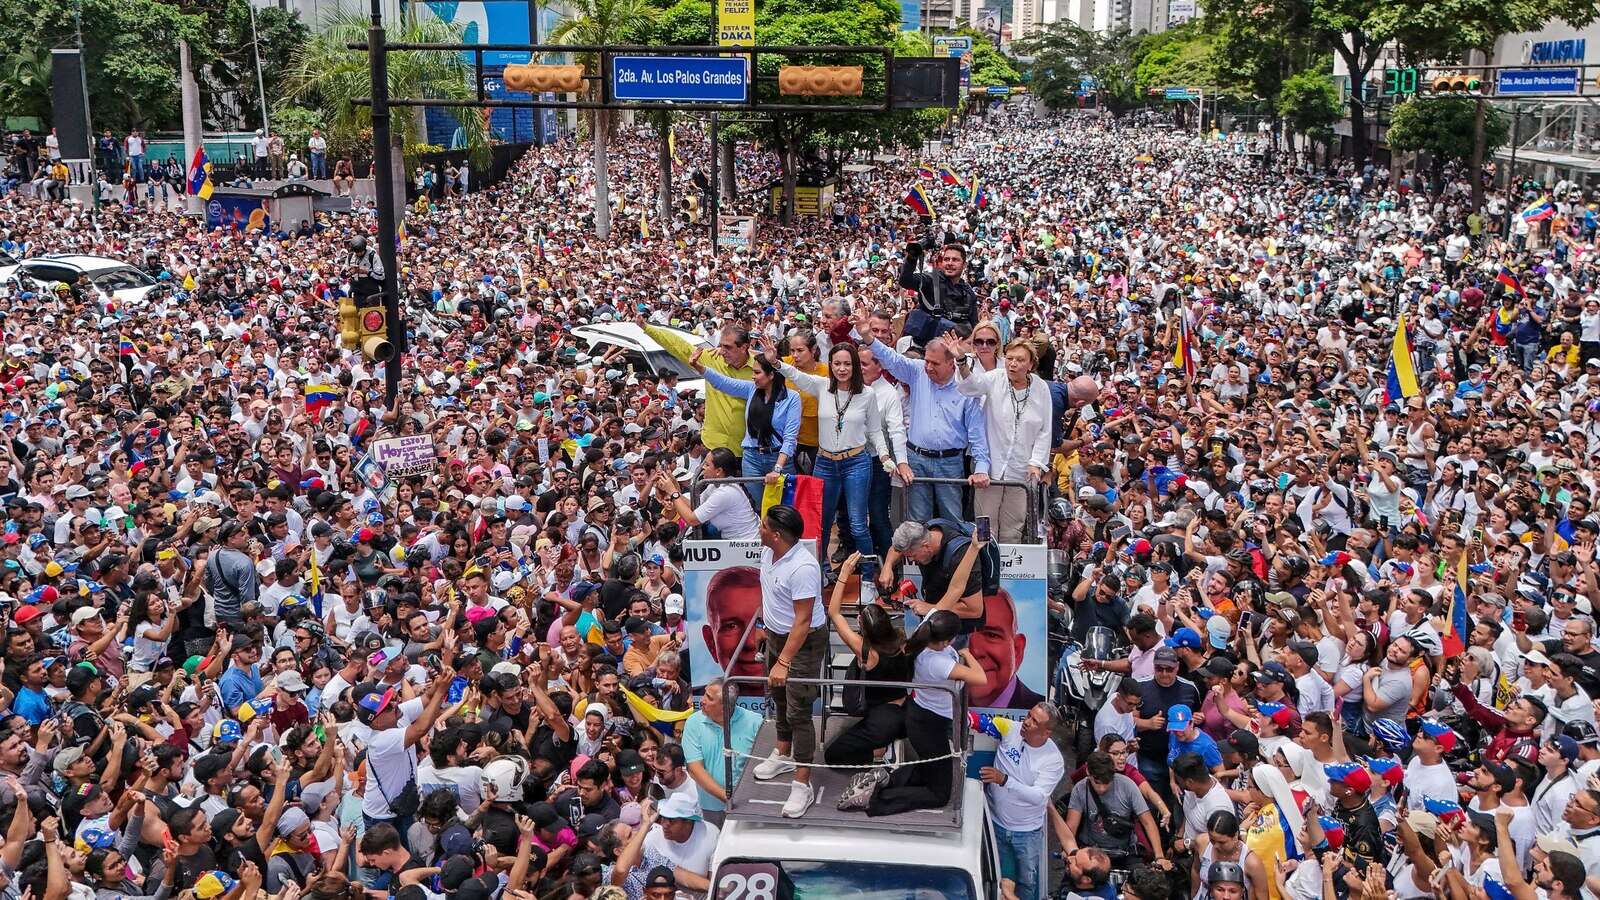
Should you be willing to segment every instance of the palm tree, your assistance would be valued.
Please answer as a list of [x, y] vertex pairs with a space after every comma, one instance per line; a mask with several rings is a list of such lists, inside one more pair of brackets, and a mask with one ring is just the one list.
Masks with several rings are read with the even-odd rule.
[[[369, 21], [366, 16], [342, 12], [331, 15], [292, 56], [285, 84], [290, 96], [315, 102], [332, 132], [349, 134], [371, 125], [371, 107], [355, 105], [354, 100], [372, 94], [368, 52], [347, 50], [347, 44], [367, 41]], [[473, 99], [472, 70], [460, 53], [448, 51], [409, 51], [389, 54], [386, 64], [390, 96], [461, 100]], [[426, 143], [424, 110], [413, 108], [414, 114], [391, 117], [391, 139], [396, 210], [403, 216], [406, 184], [403, 156], [404, 148]], [[414, 10], [421, 4], [404, 4], [405, 13], [399, 22], [388, 30], [388, 41], [412, 43], [460, 43], [463, 39], [463, 30], [437, 19], [419, 17]], [[464, 147], [481, 161], [488, 145], [487, 122], [478, 109], [452, 107], [451, 112], [460, 127]]]
[[[548, 39], [553, 44], [600, 45], [620, 44], [639, 39], [648, 32], [648, 27], [656, 12], [646, 0], [574, 0], [568, 4], [573, 13], [552, 31]], [[595, 109], [593, 123], [596, 234], [603, 241], [610, 236], [609, 187], [607, 145], [609, 133], [607, 110]], [[583, 65], [589, 74], [603, 77], [595, 54], [576, 54], [576, 61]], [[590, 90], [593, 97], [599, 100], [598, 81], [592, 81]]]

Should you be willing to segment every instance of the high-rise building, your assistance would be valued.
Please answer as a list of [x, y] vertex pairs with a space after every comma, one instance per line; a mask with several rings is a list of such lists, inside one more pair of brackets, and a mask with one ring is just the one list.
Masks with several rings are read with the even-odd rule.
[[1012, 0], [1012, 39], [1017, 42], [1029, 37], [1039, 29], [1041, 22], [1041, 12], [1042, 0]]

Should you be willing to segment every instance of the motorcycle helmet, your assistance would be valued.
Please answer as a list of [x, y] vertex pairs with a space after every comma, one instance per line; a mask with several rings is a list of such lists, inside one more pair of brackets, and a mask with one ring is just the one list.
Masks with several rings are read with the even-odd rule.
[[1232, 883], [1245, 884], [1244, 869], [1236, 862], [1226, 861], [1214, 861], [1209, 867], [1206, 880], [1208, 884], [1223, 883]]
[[1066, 499], [1058, 497], [1051, 502], [1048, 511], [1049, 520], [1057, 523], [1070, 521], [1071, 515], [1071, 510], [1070, 505]]
[[492, 788], [496, 802], [519, 802], [523, 800], [523, 786], [528, 774], [528, 764], [521, 756], [502, 756], [490, 762], [483, 770], [481, 778], [484, 795]]

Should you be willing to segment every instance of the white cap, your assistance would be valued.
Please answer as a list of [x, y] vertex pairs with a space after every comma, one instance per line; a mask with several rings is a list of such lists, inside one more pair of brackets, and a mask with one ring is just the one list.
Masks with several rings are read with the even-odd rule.
[[79, 625], [92, 618], [96, 618], [100, 617], [100, 612], [98, 608], [93, 606], [85, 606], [75, 611], [72, 615], [70, 620], [72, 625]]
[[672, 593], [665, 598], [663, 605], [665, 614], [669, 615], [674, 614], [682, 615], [684, 613], [685, 603], [682, 594]]

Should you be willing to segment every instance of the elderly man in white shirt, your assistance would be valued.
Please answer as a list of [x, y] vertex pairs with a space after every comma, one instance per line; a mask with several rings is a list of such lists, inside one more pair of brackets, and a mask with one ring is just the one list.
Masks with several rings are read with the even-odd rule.
[[1019, 726], [1013, 726], [1001, 737], [992, 766], [980, 769], [980, 779], [986, 786], [985, 790], [1001, 861], [1001, 875], [1015, 880], [1017, 900], [1038, 900], [1042, 883], [1041, 872], [1046, 855], [1045, 828], [1052, 794], [1065, 774], [1064, 762], [1059, 749], [1051, 738], [1056, 721], [1055, 708], [1047, 702], [1032, 707]]

